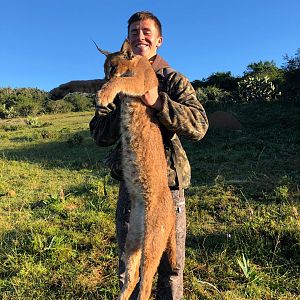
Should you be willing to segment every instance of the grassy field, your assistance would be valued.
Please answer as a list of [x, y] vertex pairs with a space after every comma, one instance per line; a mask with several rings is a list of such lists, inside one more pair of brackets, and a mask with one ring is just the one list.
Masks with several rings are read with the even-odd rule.
[[[300, 214], [299, 191], [300, 105], [296, 103], [260, 103], [222, 107], [237, 116], [244, 128], [240, 131], [210, 131], [202, 141], [197, 143], [183, 142], [190, 158], [193, 175], [192, 187], [186, 191], [187, 203], [188, 228], [185, 278], [185, 299], [191, 300], [206, 299], [300, 299]], [[110, 178], [108, 170], [100, 163], [109, 149], [96, 147], [89, 135], [88, 124], [93, 112], [49, 115], [26, 119], [0, 120], [0, 299], [115, 299], [118, 293], [117, 272], [117, 252], [114, 222], [114, 214], [118, 190], [117, 183]]]

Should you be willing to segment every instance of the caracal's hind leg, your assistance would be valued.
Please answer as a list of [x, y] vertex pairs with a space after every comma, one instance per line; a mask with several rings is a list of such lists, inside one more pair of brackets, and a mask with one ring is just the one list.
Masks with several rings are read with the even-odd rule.
[[121, 300], [125, 300], [129, 299], [139, 280], [139, 270], [141, 263], [142, 250], [142, 246], [144, 234], [144, 206], [142, 202], [132, 200], [132, 206], [130, 215], [129, 226], [129, 230], [126, 239], [125, 249], [126, 261], [125, 281], [119, 299]]
[[170, 266], [173, 270], [175, 268], [177, 263], [176, 240], [176, 232], [175, 219], [167, 242], [166, 250]]
[[152, 285], [153, 279], [158, 267], [163, 253], [166, 248], [167, 242], [167, 236], [162, 236], [160, 230], [155, 230], [150, 233], [148, 237], [145, 237], [145, 243], [143, 249], [143, 255], [141, 265], [141, 270], [140, 289], [139, 300], [148, 300], [151, 294]]
[[129, 299], [139, 280], [139, 270], [141, 258], [141, 248], [140, 248], [133, 251], [127, 251], [129, 252], [126, 258], [126, 263], [125, 280], [121, 293], [118, 299], [121, 300], [127, 300]]

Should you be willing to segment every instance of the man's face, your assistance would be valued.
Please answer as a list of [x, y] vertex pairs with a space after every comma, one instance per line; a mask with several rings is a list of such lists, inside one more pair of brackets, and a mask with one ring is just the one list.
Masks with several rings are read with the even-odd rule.
[[131, 24], [129, 28], [128, 39], [132, 47], [134, 54], [143, 56], [149, 59], [155, 55], [158, 47], [160, 47], [162, 43], [162, 38], [160, 35], [155, 23], [152, 19], [144, 19], [146, 20], [137, 21]]

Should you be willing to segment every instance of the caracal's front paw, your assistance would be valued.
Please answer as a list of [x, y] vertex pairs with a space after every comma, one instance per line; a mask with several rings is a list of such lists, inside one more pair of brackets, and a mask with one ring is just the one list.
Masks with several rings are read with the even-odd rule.
[[97, 105], [102, 106], [106, 106], [114, 101], [115, 96], [117, 96], [113, 92], [109, 84], [104, 84], [101, 89], [101, 90], [98, 91], [96, 95], [96, 101]]

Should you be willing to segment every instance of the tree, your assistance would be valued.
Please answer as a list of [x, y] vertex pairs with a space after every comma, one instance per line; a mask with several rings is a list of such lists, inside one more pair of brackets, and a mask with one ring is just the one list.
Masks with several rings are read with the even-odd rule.
[[215, 86], [221, 89], [228, 91], [232, 91], [237, 89], [237, 83], [238, 79], [232, 75], [230, 71], [226, 72], [216, 72], [211, 75], [207, 78], [207, 84], [210, 86]]
[[237, 81], [238, 83], [238, 78], [237, 78], [233, 76], [232, 75], [230, 71], [226, 72], [216, 72], [211, 74], [208, 78], [200, 80], [196, 80], [192, 82], [193, 85], [195, 89], [200, 88], [206, 88], [210, 86], [213, 86], [223, 90], [231, 92], [237, 90], [238, 86]]
[[286, 53], [283, 57], [283, 58], [285, 61], [285, 62], [282, 67], [283, 69], [287, 71], [298, 70], [300, 69], [300, 48], [298, 48], [296, 52], [294, 57], [289, 57]]
[[263, 78], [266, 76], [273, 82], [277, 84], [282, 81], [283, 75], [283, 73], [281, 69], [277, 67], [275, 62], [273, 60], [271, 61], [262, 61], [250, 63], [247, 67], [245, 72], [244, 73], [244, 77], [249, 77], [247, 76]]
[[283, 67], [285, 79], [285, 89], [284, 93], [289, 97], [295, 98], [299, 100], [300, 98], [300, 48], [298, 48], [294, 56], [295, 57], [289, 57], [286, 53], [283, 57], [285, 61], [285, 62], [282, 67]]
[[270, 61], [262, 61], [250, 63], [247, 67], [243, 78], [246, 79], [250, 77], [257, 78], [257, 81], [261, 81], [264, 82], [264, 78], [268, 77], [268, 81], [272, 82], [272, 83], [275, 87], [277, 93], [280, 94], [285, 90], [285, 79], [284, 72], [281, 68], [277, 67], [275, 62], [272, 60]]

